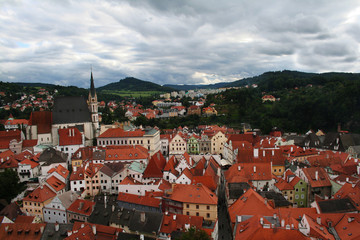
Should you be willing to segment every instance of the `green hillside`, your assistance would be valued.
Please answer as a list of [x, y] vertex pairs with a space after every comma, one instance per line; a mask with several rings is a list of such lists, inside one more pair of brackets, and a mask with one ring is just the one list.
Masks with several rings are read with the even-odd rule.
[[120, 82], [111, 83], [99, 88], [97, 88], [97, 91], [100, 92], [104, 90], [108, 90], [113, 91], [113, 90], [118, 91], [145, 91], [166, 92], [170, 92], [175, 90], [173, 88], [165, 87], [159, 85], [151, 82], [140, 80], [132, 77], [128, 77], [126, 78], [119, 81]]

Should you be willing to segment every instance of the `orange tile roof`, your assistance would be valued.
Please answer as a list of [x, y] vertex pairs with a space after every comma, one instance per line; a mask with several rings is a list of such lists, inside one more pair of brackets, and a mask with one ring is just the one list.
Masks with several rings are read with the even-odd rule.
[[34, 220], [35, 216], [30, 216], [21, 215], [17, 216], [14, 222], [15, 223], [32, 223]]
[[56, 166], [56, 167], [49, 170], [48, 173], [49, 174], [54, 173], [52, 172], [57, 172], [58, 174], [66, 179], [68, 176], [70, 172], [68, 171], [70, 170], [68, 170], [61, 165], [60, 165]]
[[145, 133], [145, 131], [141, 130], [129, 131], [125, 131], [121, 128], [110, 128], [100, 135], [98, 138], [113, 138], [138, 137], [142, 137]]
[[125, 146], [116, 146], [109, 148], [111, 147], [106, 148], [106, 154], [105, 159], [106, 161], [119, 160], [131, 160], [142, 159], [146, 159], [148, 158], [148, 154], [147, 149], [139, 145], [131, 146], [127, 145]]
[[[327, 187], [332, 186], [328, 175], [323, 168], [319, 167], [312, 167], [310, 168], [303, 168], [303, 171], [309, 182], [312, 188], [319, 187]], [[317, 173], [317, 179], [316, 176], [316, 171]]]
[[291, 184], [280, 178], [276, 178], [276, 182], [277, 181], [274, 185], [281, 191], [288, 190], [293, 190], [294, 188]]
[[252, 189], [250, 188], [237, 200], [229, 207], [229, 212], [230, 218], [232, 223], [235, 223], [237, 214], [238, 215], [255, 215], [260, 214], [266, 216], [272, 216], [274, 211], [274, 208], [269, 205], [265, 199]]
[[41, 228], [43, 232], [46, 225], [46, 223], [4, 223], [0, 225], [0, 239], [13, 240], [23, 239], [30, 240], [40, 240], [43, 234], [42, 235]]
[[210, 189], [211, 191], [215, 191], [217, 187], [217, 184], [214, 177], [210, 176], [194, 176], [192, 179], [192, 184], [196, 184], [200, 183], [204, 185]]
[[211, 204], [213, 205], [215, 204], [217, 205], [218, 198], [217, 197], [210, 189], [205, 186], [201, 184], [194, 185], [176, 184], [173, 189], [173, 191], [170, 197], [172, 200], [185, 203]]
[[18, 168], [18, 165], [19, 161], [18, 161], [13, 157], [15, 156], [11, 156], [5, 160], [4, 161], [0, 163], [0, 169]]
[[76, 128], [73, 127], [71, 128], [58, 129], [59, 141], [59, 146], [76, 145], [80, 145], [83, 143], [82, 140], [82, 135], [80, 131]]
[[27, 196], [23, 198], [23, 201], [39, 202], [43, 202], [56, 196], [56, 193], [51, 190], [47, 185], [44, 185], [37, 188], [32, 192], [27, 195]]
[[67, 210], [68, 211], [78, 214], [88, 216], [90, 216], [94, 208], [95, 202], [90, 201], [81, 199], [77, 199], [71, 204]]
[[225, 177], [228, 183], [240, 182], [237, 180], [242, 179], [246, 179], [249, 181], [272, 180], [272, 175], [271, 164], [269, 163], [237, 163], [233, 165], [225, 172]]
[[164, 214], [163, 219], [163, 221], [159, 232], [169, 234], [176, 231], [180, 231], [184, 232], [186, 229], [185, 224], [189, 224], [189, 226], [194, 227], [197, 229], [202, 229], [203, 217], [197, 216], [191, 216], [179, 214]]
[[6, 150], [6, 151], [0, 153], [0, 159], [3, 158], [4, 160], [8, 157], [13, 156], [16, 154], [10, 150]]
[[76, 171], [74, 171], [71, 173], [70, 180], [71, 181], [84, 180], [84, 167], [77, 167]]
[[66, 186], [66, 184], [54, 176], [52, 176], [46, 180], [47, 183], [57, 192], [58, 192], [65, 188]]
[[92, 161], [87, 165], [85, 166], [84, 170], [84, 174], [91, 178], [93, 178], [99, 171], [103, 166], [103, 164], [96, 164], [92, 163]]
[[137, 195], [133, 194], [125, 193], [119, 193], [118, 196], [117, 200], [123, 202], [131, 203], [141, 205], [148, 206], [152, 207], [159, 208], [161, 201], [162, 200], [151, 197]]
[[18, 164], [25, 165], [30, 165], [32, 169], [40, 165], [39, 164], [39, 163], [36, 162], [29, 159], [26, 159], [22, 161]]
[[141, 182], [137, 181], [134, 179], [128, 176], [124, 178], [119, 184], [120, 185], [144, 185]]
[[[83, 240], [90, 239], [95, 239], [104, 240], [115, 239], [117, 235], [117, 232], [121, 232], [124, 230], [122, 229], [103, 225], [84, 222], [78, 222], [76, 221], [73, 226], [73, 230], [72, 228], [73, 233], [68, 237], [64, 239], [69, 240], [76, 240], [80, 239]], [[96, 236], [94, 235], [92, 230], [94, 226], [95, 229], [96, 227]]]
[[156, 153], [151, 157], [147, 166], [143, 173], [143, 178], [162, 178], [163, 176], [163, 170], [166, 164], [166, 159], [165, 159], [160, 151], [159, 151]]

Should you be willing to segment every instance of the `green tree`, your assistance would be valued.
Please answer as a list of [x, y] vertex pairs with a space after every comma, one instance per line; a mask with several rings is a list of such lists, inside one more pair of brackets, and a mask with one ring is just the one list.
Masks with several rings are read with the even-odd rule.
[[203, 230], [194, 228], [195, 227], [192, 227], [189, 229], [184, 233], [183, 233], [179, 239], [180, 240], [210, 240], [210, 238], [207, 233]]
[[20, 182], [18, 175], [16, 172], [10, 169], [5, 169], [5, 171], [0, 173], [0, 199], [6, 199], [7, 202], [10, 203], [12, 199], [22, 192], [25, 188], [24, 184]]

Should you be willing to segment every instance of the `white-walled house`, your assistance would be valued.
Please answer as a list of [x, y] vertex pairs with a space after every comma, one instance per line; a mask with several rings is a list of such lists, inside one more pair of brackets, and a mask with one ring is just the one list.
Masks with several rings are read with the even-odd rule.
[[38, 177], [40, 174], [40, 164], [36, 162], [29, 159], [25, 159], [18, 164], [18, 172], [19, 178], [21, 182], [27, 181], [32, 178]]

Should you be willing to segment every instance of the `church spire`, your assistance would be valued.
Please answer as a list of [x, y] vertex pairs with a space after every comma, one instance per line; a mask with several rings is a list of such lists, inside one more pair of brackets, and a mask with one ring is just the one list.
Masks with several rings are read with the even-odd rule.
[[94, 84], [93, 74], [91, 70], [90, 88], [90, 93], [92, 98], [95, 97], [96, 93], [95, 87]]

